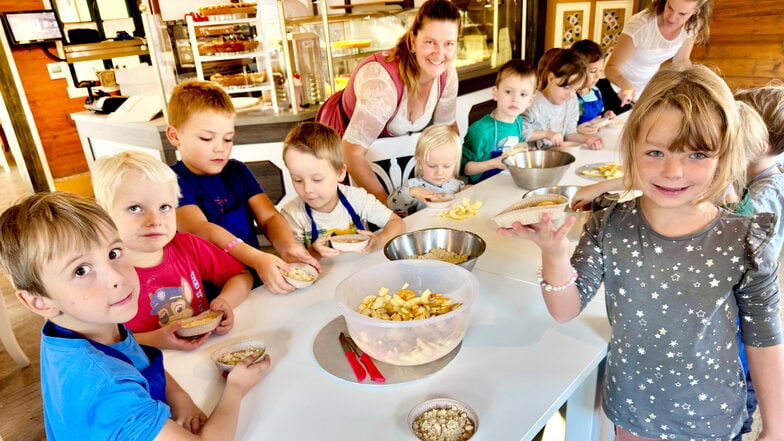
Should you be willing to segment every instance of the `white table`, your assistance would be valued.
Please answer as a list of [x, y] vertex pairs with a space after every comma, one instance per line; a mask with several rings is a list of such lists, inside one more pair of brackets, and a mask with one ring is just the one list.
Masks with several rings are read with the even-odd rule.
[[[381, 251], [367, 256], [348, 254], [323, 261], [323, 275], [314, 285], [287, 295], [273, 295], [259, 287], [236, 311], [235, 327], [228, 335], [210, 338], [202, 347], [191, 352], [165, 351], [166, 368], [208, 414], [214, 408], [224, 383], [208, 355], [220, 346], [245, 338], [258, 337], [267, 342], [273, 365], [259, 384], [243, 399], [236, 440], [413, 440], [405, 421], [408, 413], [417, 403], [433, 397], [452, 397], [468, 403], [479, 415], [479, 429], [474, 440], [531, 440], [563, 403], [568, 401], [567, 440], [580, 441], [598, 438], [597, 377], [606, 352], [609, 329], [602, 297], [593, 301], [579, 317], [567, 324], [558, 324], [547, 314], [534, 274], [540, 263], [540, 251], [529, 241], [498, 236], [490, 217], [520, 197], [525, 191], [515, 187], [508, 173], [503, 173], [465, 191], [465, 196], [485, 203], [477, 216], [461, 222], [438, 218], [435, 210], [424, 210], [406, 219], [408, 231], [440, 225], [478, 232], [488, 243], [488, 248], [473, 270], [481, 285], [471, 313], [471, 324], [457, 356], [444, 369], [418, 381], [397, 385], [359, 385], [334, 377], [320, 367], [312, 352], [313, 339], [324, 326], [339, 315], [332, 299], [335, 286], [355, 269], [386, 261]], [[618, 160], [612, 141], [605, 151], [577, 151], [577, 160], [561, 181], [570, 184], [585, 184], [591, 182], [574, 174], [573, 169], [587, 163]]]

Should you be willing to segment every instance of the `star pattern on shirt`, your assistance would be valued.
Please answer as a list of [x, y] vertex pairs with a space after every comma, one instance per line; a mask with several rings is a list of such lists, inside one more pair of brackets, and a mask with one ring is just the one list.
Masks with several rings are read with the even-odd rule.
[[[740, 285], [754, 282], [753, 277], [744, 278], [749, 262], [760, 257], [749, 252], [749, 223], [717, 224], [693, 236], [671, 239], [654, 233], [630, 211], [624, 212], [625, 219], [607, 225], [608, 233], [598, 247], [604, 253], [593, 261], [604, 265], [605, 276], [614, 280], [604, 279], [608, 314], [612, 327], [605, 388], [605, 406], [614, 421], [631, 421], [639, 436], [664, 439], [722, 439], [733, 428], [717, 415], [728, 415], [739, 420], [742, 410], [741, 390], [745, 387], [737, 379], [739, 369], [736, 337], [739, 308], [733, 290]], [[764, 314], [750, 315], [741, 310], [740, 317], [749, 330], [756, 330], [768, 317]]]

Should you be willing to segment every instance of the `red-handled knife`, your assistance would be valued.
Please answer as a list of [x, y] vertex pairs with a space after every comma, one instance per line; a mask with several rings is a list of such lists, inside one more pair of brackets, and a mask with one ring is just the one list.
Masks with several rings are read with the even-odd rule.
[[386, 381], [385, 378], [377, 368], [374, 363], [372, 359], [359, 348], [350, 336], [345, 336], [342, 332], [341, 334], [346, 340], [351, 349], [354, 353], [358, 355], [360, 360], [365, 367], [372, 381], [382, 383]]
[[341, 332], [339, 336], [339, 341], [341, 345], [345, 355], [356, 377], [358, 382], [363, 382], [367, 375], [366, 371], [362, 366], [357, 359], [357, 355], [352, 349], [345, 335]]

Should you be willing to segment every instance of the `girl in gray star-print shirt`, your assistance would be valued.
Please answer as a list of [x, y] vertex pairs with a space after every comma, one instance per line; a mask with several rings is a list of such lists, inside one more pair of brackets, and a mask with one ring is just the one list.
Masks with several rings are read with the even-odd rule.
[[702, 65], [683, 69], [667, 68], [656, 74], [631, 113], [621, 140], [626, 186], [641, 189], [642, 197], [598, 211], [584, 227], [579, 244], [570, 259], [570, 245], [566, 235], [574, 220], [569, 219], [557, 230], [546, 214], [538, 224], [498, 231], [534, 240], [542, 250], [541, 287], [549, 312], [561, 323], [575, 317], [604, 285], [607, 313], [612, 327], [603, 390], [603, 409], [616, 426], [617, 440], [706, 440], [727, 441], [739, 432], [746, 414], [744, 375], [738, 357], [736, 319], [740, 317], [740, 326], [763, 415], [764, 432], [759, 439], [781, 439], [784, 435], [784, 366], [776, 256], [769, 244], [774, 217], [768, 213], [744, 218], [717, 207], [713, 202], [719, 199], [729, 184], [743, 183], [746, 158], [738, 111], [729, 88], [718, 76]]

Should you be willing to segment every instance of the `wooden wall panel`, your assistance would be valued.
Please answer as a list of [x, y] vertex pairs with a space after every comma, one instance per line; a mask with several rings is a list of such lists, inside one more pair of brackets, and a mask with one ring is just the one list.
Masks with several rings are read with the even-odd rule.
[[[62, 177], [84, 172], [88, 170], [75, 125], [70, 118], [70, 113], [84, 110], [83, 104], [84, 98], [72, 99], [68, 97], [66, 81], [62, 79], [51, 80], [48, 75], [46, 64], [54, 62], [46, 56], [40, 48], [33, 46], [12, 49], [13, 55], [39, 134], [49, 167], [54, 178]], [[29, 1], [23, 2], [8, 0], [0, 0], [0, 12], [23, 10], [43, 9], [43, 1]], [[9, 109], [12, 113], [16, 109]]]
[[784, 3], [779, 0], [723, 0], [714, 2], [714, 12], [711, 24], [711, 36], [706, 45], [694, 47], [691, 60], [717, 67], [733, 90], [763, 85], [775, 79], [784, 79], [784, 25], [782, 21], [784, 14]]

